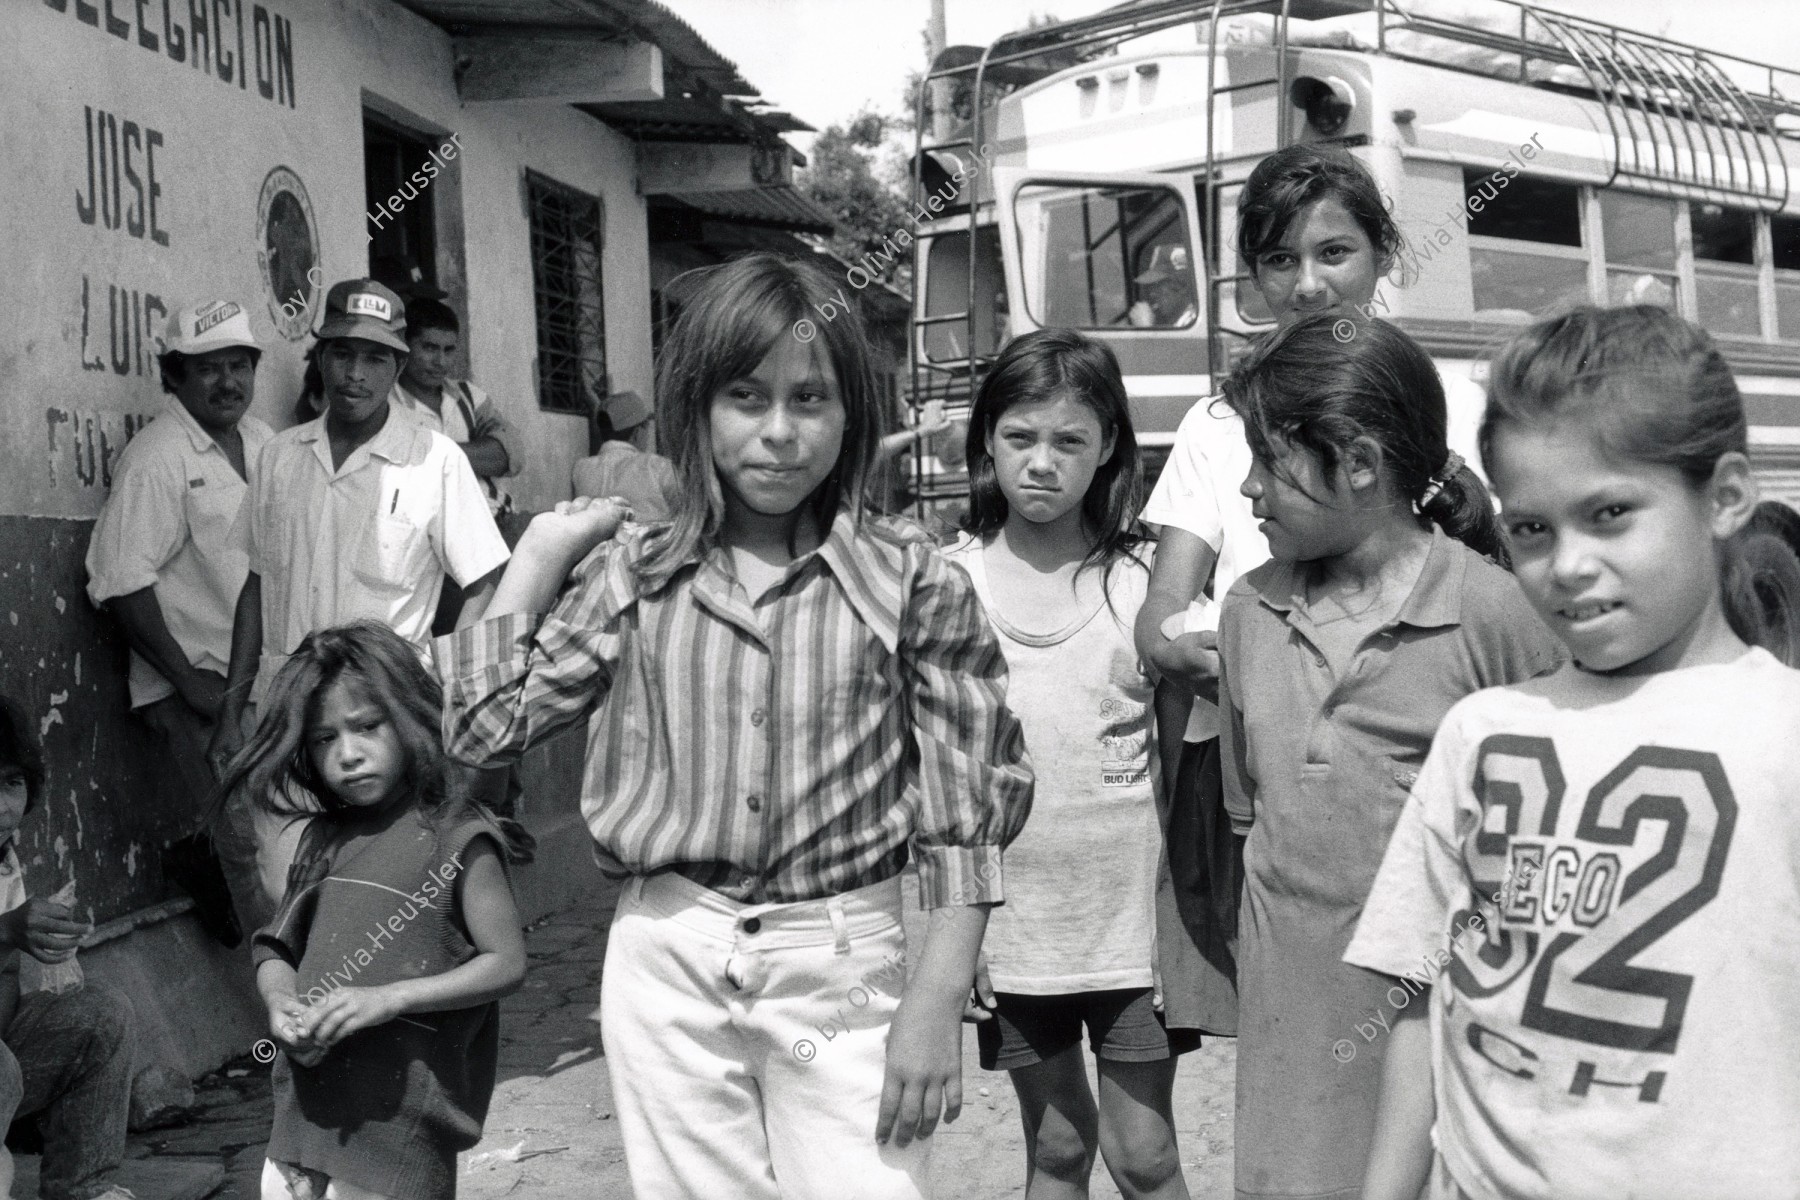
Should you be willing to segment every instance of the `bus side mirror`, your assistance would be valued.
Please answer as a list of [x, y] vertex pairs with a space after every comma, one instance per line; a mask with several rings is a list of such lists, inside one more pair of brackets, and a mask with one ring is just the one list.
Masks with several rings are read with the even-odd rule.
[[1349, 84], [1334, 75], [1323, 78], [1302, 76], [1295, 79], [1290, 87], [1289, 97], [1292, 104], [1305, 112], [1308, 123], [1322, 136], [1330, 137], [1342, 130], [1355, 108], [1355, 95]]

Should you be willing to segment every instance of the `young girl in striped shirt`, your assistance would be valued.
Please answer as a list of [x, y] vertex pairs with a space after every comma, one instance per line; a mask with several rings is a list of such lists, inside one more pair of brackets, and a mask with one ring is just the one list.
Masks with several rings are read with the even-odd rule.
[[[1127, 1198], [1186, 1200], [1171, 1109], [1177, 1055], [1200, 1044], [1197, 1031], [1167, 1029], [1156, 993], [1156, 895], [1163, 850], [1152, 764], [1152, 683], [1133, 643], [1132, 626], [1149, 580], [1150, 551], [1135, 521], [1143, 476], [1123, 382], [1112, 350], [1076, 332], [1051, 329], [1028, 333], [1010, 342], [979, 389], [969, 421], [970, 509], [966, 535], [947, 555], [969, 571], [1008, 659], [1019, 714], [1039, 779], [1033, 817], [1007, 856], [1009, 899], [990, 921], [978, 983], [994, 1013], [978, 1025], [982, 1066], [1010, 1073], [1026, 1135], [1028, 1200], [1084, 1196], [1097, 1152]], [[1090, 1089], [1081, 1048], [1084, 1026], [1098, 1063], [1099, 1104]]]
[[[613, 921], [602, 986], [602, 1032], [634, 1188], [644, 1198], [854, 1196], [878, 1200], [926, 1195], [931, 1131], [960, 1110], [960, 1027], [989, 906], [1002, 900], [1001, 851], [1025, 821], [1033, 788], [1018, 723], [1003, 704], [1005, 665], [969, 580], [912, 527], [866, 510], [863, 496], [881, 432], [879, 404], [857, 315], [837, 310], [830, 282], [813, 266], [757, 253], [714, 269], [669, 333], [659, 369], [659, 442], [675, 460], [687, 495], [672, 524], [619, 529], [628, 514], [617, 500], [576, 500], [537, 518], [521, 541], [483, 623], [439, 642], [452, 753], [472, 761], [500, 761], [593, 716], [581, 803], [603, 868], [629, 879]], [[899, 871], [915, 856], [931, 929], [901, 997], [882, 988], [902, 947]]]

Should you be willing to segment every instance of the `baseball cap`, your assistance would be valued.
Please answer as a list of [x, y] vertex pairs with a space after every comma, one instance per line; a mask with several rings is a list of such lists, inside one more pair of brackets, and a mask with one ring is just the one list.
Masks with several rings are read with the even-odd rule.
[[315, 336], [321, 340], [344, 338], [363, 339], [407, 354], [405, 305], [399, 296], [386, 286], [372, 279], [363, 278], [338, 282], [330, 288], [325, 302], [324, 317]]
[[1145, 270], [1134, 278], [1134, 282], [1141, 284], [1157, 283], [1174, 275], [1184, 275], [1190, 272], [1190, 256], [1186, 245], [1157, 244], [1153, 249], [1150, 261]]
[[160, 354], [175, 353], [192, 356], [205, 354], [222, 349], [238, 347], [254, 350], [261, 349], [253, 334], [247, 310], [236, 300], [216, 299], [179, 309], [170, 318]]
[[623, 391], [609, 394], [600, 402], [600, 411], [606, 415], [614, 430], [621, 431], [633, 428], [650, 417], [653, 410], [651, 404], [643, 399], [634, 391]]

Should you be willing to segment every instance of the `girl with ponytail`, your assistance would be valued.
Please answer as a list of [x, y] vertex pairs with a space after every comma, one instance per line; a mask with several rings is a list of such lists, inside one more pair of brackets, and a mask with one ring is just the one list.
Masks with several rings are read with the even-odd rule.
[[1554, 675], [1467, 698], [1447, 715], [1391, 841], [1346, 960], [1390, 977], [1416, 971], [1422, 953], [1444, 965], [1391, 1025], [1376, 1142], [1363, 1195], [1373, 1200], [1466, 1194], [1525, 1197], [1632, 1196], [1652, 1200], [1792, 1194], [1800, 1171], [1800, 1000], [1800, 811], [1792, 802], [1800, 767], [1800, 674], [1752, 642], [1790, 597], [1767, 591], [1738, 545], [1758, 501], [1747, 455], [1745, 407], [1725, 362], [1704, 332], [1661, 308], [1578, 309], [1527, 329], [1494, 362], [1482, 444], [1523, 592], [1573, 660]]
[[1253, 461], [1243, 485], [1274, 558], [1240, 578], [1226, 597], [1219, 636], [1225, 808], [1245, 844], [1238, 955], [1239, 1023], [1236, 1128], [1238, 1193], [1268, 1197], [1360, 1197], [1386, 1043], [1380, 1024], [1394, 1013], [1391, 980], [1341, 961], [1385, 850], [1440, 721], [1455, 702], [1480, 689], [1521, 682], [1556, 668], [1562, 653], [1505, 569], [1506, 545], [1484, 486], [1447, 444], [1444, 394], [1430, 359], [1409, 337], [1387, 323], [1326, 314], [1299, 320], [1273, 334], [1229, 379], [1223, 393], [1245, 427]]

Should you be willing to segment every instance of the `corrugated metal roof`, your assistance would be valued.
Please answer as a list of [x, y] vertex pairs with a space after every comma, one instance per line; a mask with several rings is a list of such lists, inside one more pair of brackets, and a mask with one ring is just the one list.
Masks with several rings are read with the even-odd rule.
[[629, 136], [654, 141], [755, 142], [783, 133], [811, 131], [813, 127], [785, 112], [747, 110], [736, 101], [691, 97], [676, 94], [660, 102], [627, 102], [578, 106]]
[[710, 216], [793, 231], [829, 235], [835, 226], [832, 216], [804, 194], [790, 187], [777, 187], [724, 191], [690, 192], [673, 193], [669, 198]]
[[736, 65], [712, 48], [689, 24], [655, 0], [398, 0], [401, 4], [457, 36], [535, 32], [589, 32], [611, 37], [629, 36], [658, 45], [666, 57], [705, 81], [721, 95], [755, 96], [758, 90], [739, 76]]

